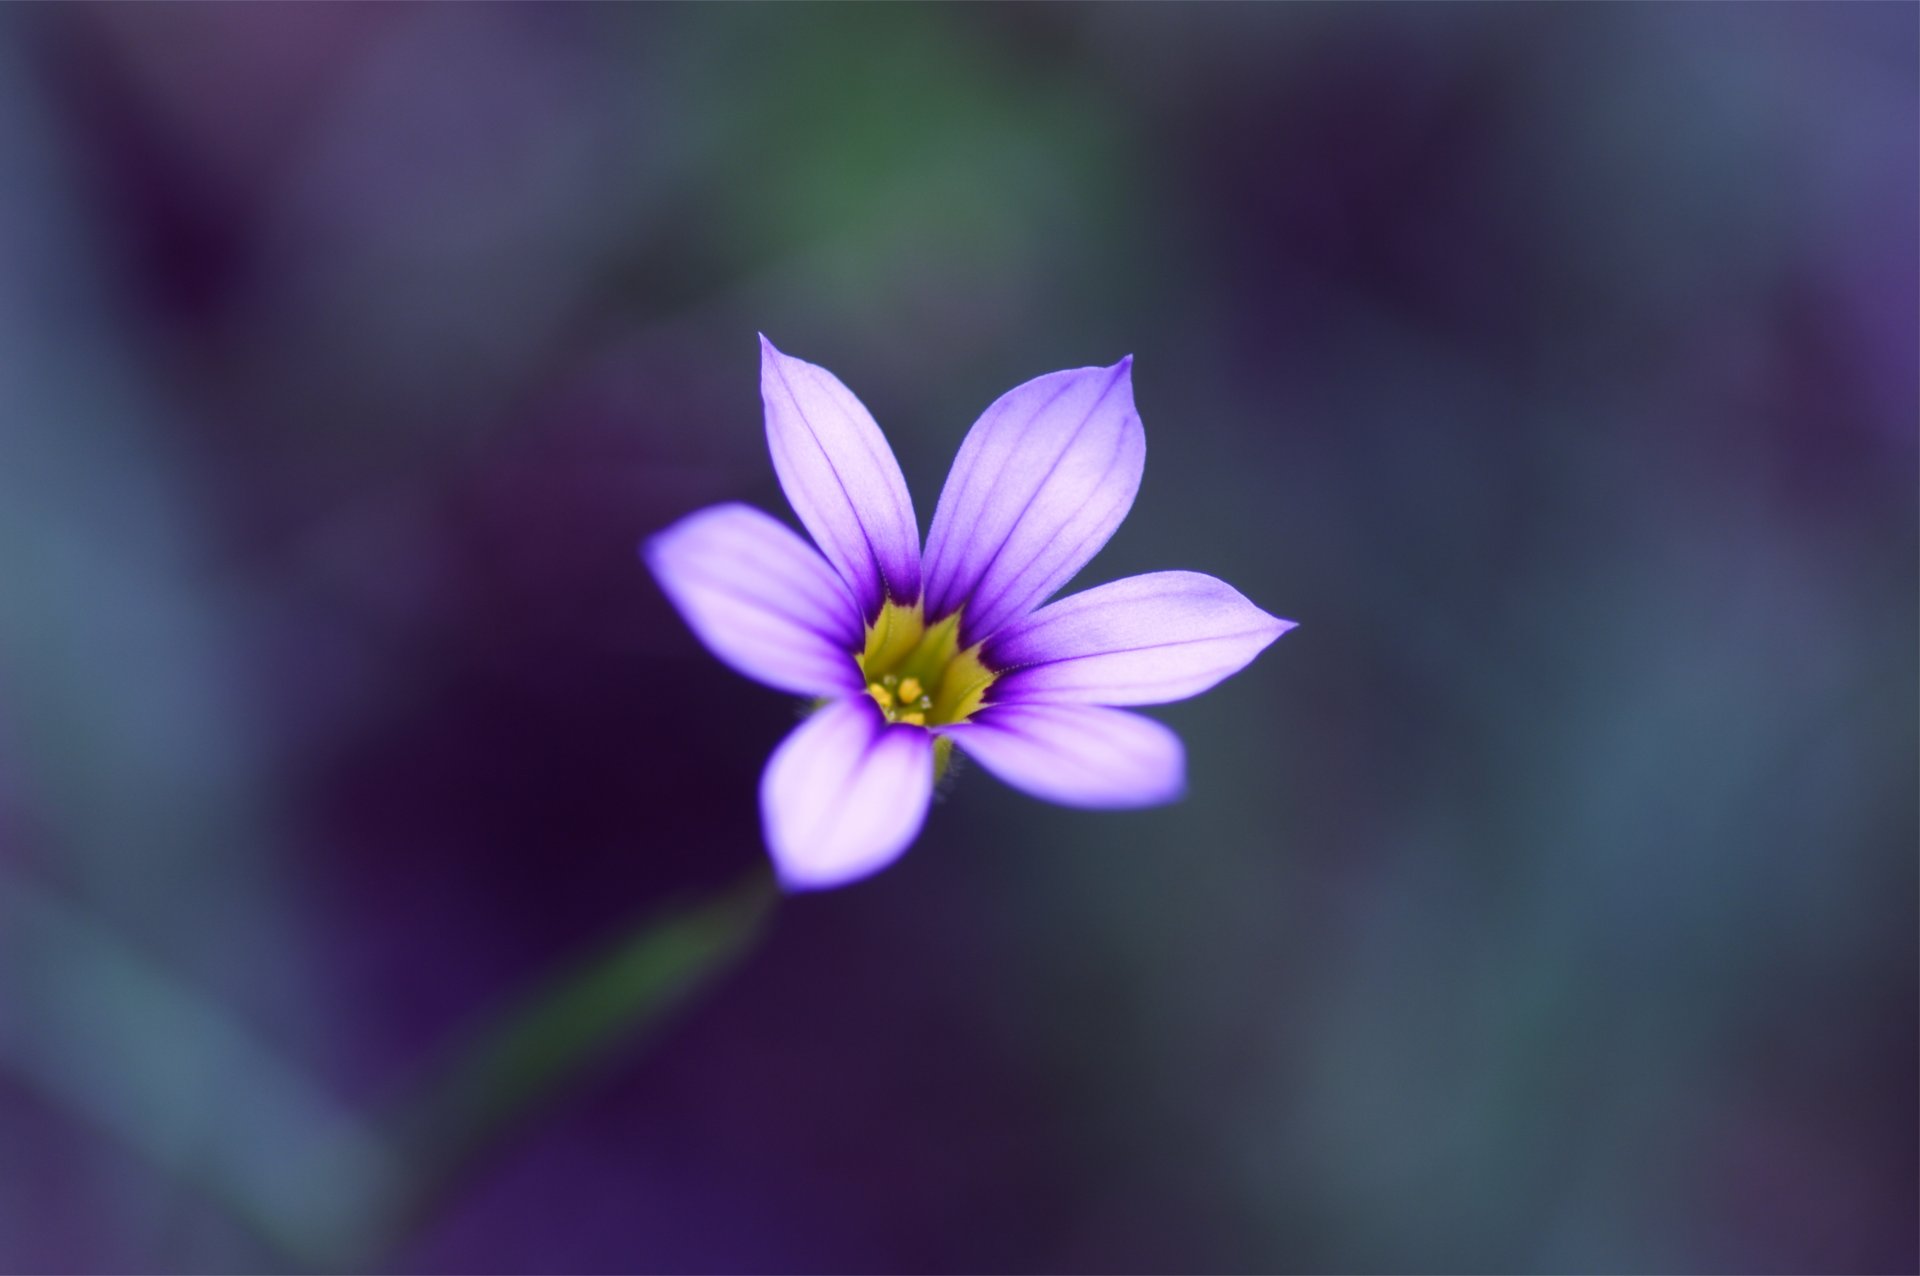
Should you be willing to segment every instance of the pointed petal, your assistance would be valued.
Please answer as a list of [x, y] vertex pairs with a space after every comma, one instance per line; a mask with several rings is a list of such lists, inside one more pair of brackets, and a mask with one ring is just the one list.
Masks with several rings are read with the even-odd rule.
[[1146, 444], [1131, 392], [1131, 356], [1110, 368], [1089, 368], [1049, 374], [1023, 384], [995, 401], [975, 424], [961, 446], [933, 517], [925, 560], [930, 618], [940, 618], [963, 606], [961, 642], [968, 645], [1031, 609], [1067, 582], [1104, 545], [1130, 509], [1141, 479]]
[[836, 694], [863, 686], [854, 654], [860, 650], [862, 629], [854, 604], [843, 583], [814, 548], [771, 516], [746, 505], [724, 504], [694, 512], [652, 537], [642, 548], [643, 557], [666, 594], [707, 648], [737, 671], [773, 687], [805, 695]]
[[1200, 573], [1177, 571], [1140, 575], [1103, 585], [1050, 604], [1010, 624], [988, 641], [985, 663], [1004, 672], [993, 688], [997, 702], [1035, 701], [1127, 705], [1166, 703], [1199, 694], [1241, 669], [1293, 624], [1264, 612], [1225, 582]]
[[1178, 736], [1166, 726], [1133, 712], [1087, 705], [1015, 704], [991, 706], [968, 722], [942, 729], [958, 746], [1003, 781], [1034, 796], [1065, 805], [1117, 809], [1157, 805], [1178, 799], [1185, 791], [1185, 754]]
[[887, 596], [908, 604], [918, 599], [920, 591], [919, 531], [903, 475], [878, 425], [857, 398], [828, 370], [782, 354], [762, 336], [762, 387], [767, 435], [776, 474], [799, 519], [847, 583], [866, 620], [876, 615]]
[[832, 702], [810, 717], [775, 749], [762, 776], [761, 803], [765, 835], [783, 885], [794, 890], [832, 887], [871, 874], [895, 860], [920, 832], [930, 802], [933, 779], [933, 738], [924, 728], [887, 724], [872, 702], [861, 696]]

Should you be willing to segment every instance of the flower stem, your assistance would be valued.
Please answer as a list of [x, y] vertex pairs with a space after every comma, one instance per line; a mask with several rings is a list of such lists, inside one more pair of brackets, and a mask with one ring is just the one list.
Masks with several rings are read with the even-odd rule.
[[718, 898], [671, 912], [562, 972], [486, 1026], [444, 1068], [427, 1076], [388, 1126], [410, 1172], [410, 1183], [379, 1220], [371, 1220], [362, 1252], [374, 1261], [410, 1236], [459, 1182], [476, 1170], [486, 1154], [620, 1045], [655, 1030], [676, 1008], [742, 958], [762, 932], [779, 893], [769, 873], [762, 869]]

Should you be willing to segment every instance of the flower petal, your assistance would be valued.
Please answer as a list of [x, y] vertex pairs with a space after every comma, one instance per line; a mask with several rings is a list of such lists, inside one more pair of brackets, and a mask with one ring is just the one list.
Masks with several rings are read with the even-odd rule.
[[1108, 540], [1130, 508], [1140, 483], [1145, 451], [1144, 433], [1133, 402], [1129, 357], [1114, 366], [1058, 372], [1028, 382], [1003, 395], [977, 421], [962, 444], [936, 509], [927, 543], [928, 617], [939, 619], [963, 607], [961, 642], [968, 645], [1031, 609], [1067, 582]]
[[783, 355], [762, 335], [762, 391], [768, 440], [777, 476], [798, 517], [850, 587], [865, 619], [873, 619], [888, 596], [908, 604], [920, 598], [919, 532], [904, 477], [877, 423], [854, 395], [826, 369]]
[[875, 872], [897, 858], [920, 832], [929, 805], [933, 781], [933, 737], [919, 726], [887, 725], [877, 708], [864, 696], [834, 701], [814, 714], [775, 748], [762, 777], [761, 796], [763, 827], [781, 882], [790, 889], [814, 889], [840, 885]]
[[968, 722], [941, 730], [1002, 781], [1040, 798], [1066, 805], [1117, 809], [1157, 805], [1178, 799], [1185, 791], [1185, 754], [1178, 736], [1166, 726], [1133, 712], [1087, 705], [1045, 704], [992, 705]]
[[996, 701], [1041, 701], [1125, 705], [1165, 703], [1196, 695], [1246, 666], [1257, 654], [1294, 625], [1265, 613], [1225, 582], [1201, 573], [1175, 571], [1144, 574], [1103, 585], [1049, 604], [995, 634], [984, 652], [988, 666], [1005, 671], [993, 688]]
[[741, 504], [723, 504], [692, 513], [654, 536], [642, 548], [643, 557], [664, 591], [699, 638], [719, 658], [746, 676], [780, 689], [806, 695], [836, 694], [863, 686], [855, 658], [862, 642], [860, 618], [844, 585], [820, 554], [790, 529], [762, 511]]

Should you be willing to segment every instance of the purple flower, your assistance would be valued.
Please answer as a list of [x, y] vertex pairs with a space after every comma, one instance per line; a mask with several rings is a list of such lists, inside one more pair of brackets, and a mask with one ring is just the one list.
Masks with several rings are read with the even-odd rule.
[[1177, 735], [1156, 721], [1111, 706], [1165, 703], [1198, 694], [1241, 669], [1293, 623], [1268, 615], [1223, 581], [1195, 572], [1158, 572], [1119, 580], [1042, 607], [1107, 541], [1132, 505], [1144, 466], [1145, 437], [1132, 399], [1130, 357], [1111, 367], [1054, 372], [1016, 387], [990, 406], [964, 439], [936, 509], [923, 553], [904, 477], [878, 425], [854, 395], [827, 370], [782, 354], [762, 337], [762, 388], [775, 473], [814, 545], [758, 509], [727, 503], [693, 513], [649, 540], [642, 553], [663, 589], [710, 651], [748, 677], [821, 703], [773, 752], [760, 783], [764, 833], [782, 881], [790, 890], [836, 886], [877, 871], [901, 855], [923, 825], [937, 774], [954, 744], [1003, 781], [1052, 802], [1095, 808], [1133, 808], [1173, 801], [1185, 791], [1185, 754]]

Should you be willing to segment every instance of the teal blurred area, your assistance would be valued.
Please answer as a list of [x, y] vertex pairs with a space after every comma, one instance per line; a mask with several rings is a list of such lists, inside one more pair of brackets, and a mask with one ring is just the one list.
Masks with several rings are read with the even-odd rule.
[[1149, 461], [1135, 512], [1078, 584], [1171, 567], [1216, 573], [1300, 628], [1210, 696], [1155, 712], [1187, 740], [1192, 793], [1180, 806], [1125, 816], [1051, 809], [964, 768], [903, 862], [855, 888], [785, 901], [757, 953], [647, 1044], [618, 1051], [482, 1157], [371, 1266], [402, 1271], [1913, 1271], [1920, 1267], [1920, 862], [1916, 822], [1920, 391], [1920, 10], [1903, 4], [1656, 6], [22, 6], [0, 12], [0, 1269], [258, 1271], [320, 1266], [405, 1173], [382, 1126], [395, 1100], [504, 1003], [673, 902], [723, 889], [762, 861], [755, 786], [796, 708], [704, 655], [634, 557], [640, 539], [699, 505], [741, 499], [788, 516], [761, 437], [756, 331], [843, 377], [888, 430], [925, 521], [966, 426], [1001, 391], [1036, 374], [1132, 355]]

